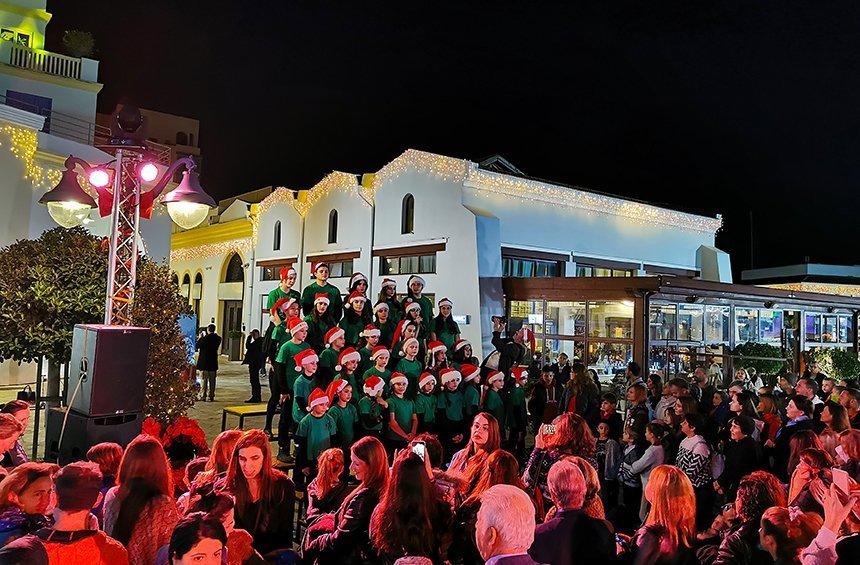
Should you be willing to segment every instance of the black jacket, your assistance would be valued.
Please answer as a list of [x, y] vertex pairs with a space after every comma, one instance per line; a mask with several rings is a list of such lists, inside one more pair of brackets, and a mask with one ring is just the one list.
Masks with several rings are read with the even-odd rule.
[[725, 445], [725, 467], [723, 472], [717, 480], [724, 492], [728, 500], [733, 500], [741, 478], [750, 473], [760, 468], [760, 450], [756, 441], [748, 436], [739, 441], [729, 440]]
[[252, 367], [260, 367], [264, 363], [262, 345], [263, 347], [263, 337], [252, 341], [251, 335], [246, 339], [245, 348], [246, 348], [244, 357], [242, 363], [249, 365]]
[[367, 488], [360, 488], [351, 498], [344, 502], [335, 514], [335, 530], [330, 533], [322, 534], [311, 542], [304, 553], [305, 560], [309, 563], [347, 565], [371, 562], [375, 554], [371, 546], [369, 531], [370, 518], [379, 501], [379, 495]]
[[498, 370], [509, 377], [511, 368], [521, 364], [529, 364], [531, 361], [528, 348], [521, 344], [514, 342], [512, 338], [502, 338], [500, 332], [493, 332], [492, 344], [500, 354], [498, 365]]
[[774, 458], [774, 474], [785, 483], [789, 483], [790, 474], [787, 468], [790, 455], [790, 441], [792, 436], [800, 431], [807, 430], [815, 431], [815, 422], [811, 419], [806, 419], [791, 425], [786, 425], [781, 428], [776, 438], [773, 452]]
[[221, 337], [216, 333], [207, 334], [197, 340], [196, 349], [199, 353], [197, 365], [197, 369], [203, 371], [218, 371], [218, 358], [221, 341]]
[[614, 531], [609, 522], [589, 517], [583, 510], [563, 510], [550, 520], [536, 527], [534, 541], [528, 553], [536, 562], [554, 564], [593, 563], [606, 563], [615, 560], [616, 551]]

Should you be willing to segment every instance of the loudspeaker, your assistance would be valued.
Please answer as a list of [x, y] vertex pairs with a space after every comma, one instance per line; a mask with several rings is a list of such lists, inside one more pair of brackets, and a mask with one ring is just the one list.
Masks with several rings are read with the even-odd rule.
[[100, 442], [115, 442], [124, 447], [140, 433], [144, 417], [140, 412], [128, 413], [99, 417], [85, 416], [69, 410], [65, 432], [62, 439], [62, 445], [58, 445], [66, 411], [64, 408], [51, 408], [47, 414], [45, 445], [44, 457], [46, 461], [59, 461], [63, 464], [84, 459], [89, 448]]
[[[83, 415], [100, 416], [141, 411], [143, 406], [150, 332], [149, 328], [118, 326], [77, 324], [74, 328], [69, 373], [69, 390], [67, 400], [73, 410]], [[78, 385], [82, 370], [87, 376], [73, 400], [71, 396]], [[85, 358], [86, 362], [82, 367], [81, 360]]]

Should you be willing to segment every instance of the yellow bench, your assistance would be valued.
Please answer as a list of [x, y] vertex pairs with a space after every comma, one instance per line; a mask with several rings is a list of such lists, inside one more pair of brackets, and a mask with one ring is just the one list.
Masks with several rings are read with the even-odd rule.
[[244, 429], [244, 421], [246, 417], [265, 416], [267, 404], [265, 403], [258, 404], [247, 404], [224, 407], [222, 413], [222, 425], [221, 430], [226, 431], [227, 416], [230, 415], [237, 416], [239, 420], [238, 429]]

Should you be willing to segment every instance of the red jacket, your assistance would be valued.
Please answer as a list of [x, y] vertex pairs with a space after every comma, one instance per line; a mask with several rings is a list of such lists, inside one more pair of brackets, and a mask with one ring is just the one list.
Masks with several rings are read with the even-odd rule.
[[19, 539], [0, 550], [0, 562], [39, 565], [81, 564], [94, 565], [129, 565], [127, 550], [117, 541], [98, 530], [83, 530], [71, 532], [55, 530], [51, 528], [43, 528], [34, 535], [29, 535]]

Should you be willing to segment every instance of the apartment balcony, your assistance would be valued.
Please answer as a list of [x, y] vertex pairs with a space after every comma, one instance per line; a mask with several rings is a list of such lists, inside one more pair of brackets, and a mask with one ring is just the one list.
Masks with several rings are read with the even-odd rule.
[[94, 83], [98, 82], [98, 61], [93, 59], [72, 57], [44, 50], [27, 48], [10, 41], [0, 41], [0, 63], [4, 63], [14, 67], [25, 69], [35, 72], [81, 81]]

